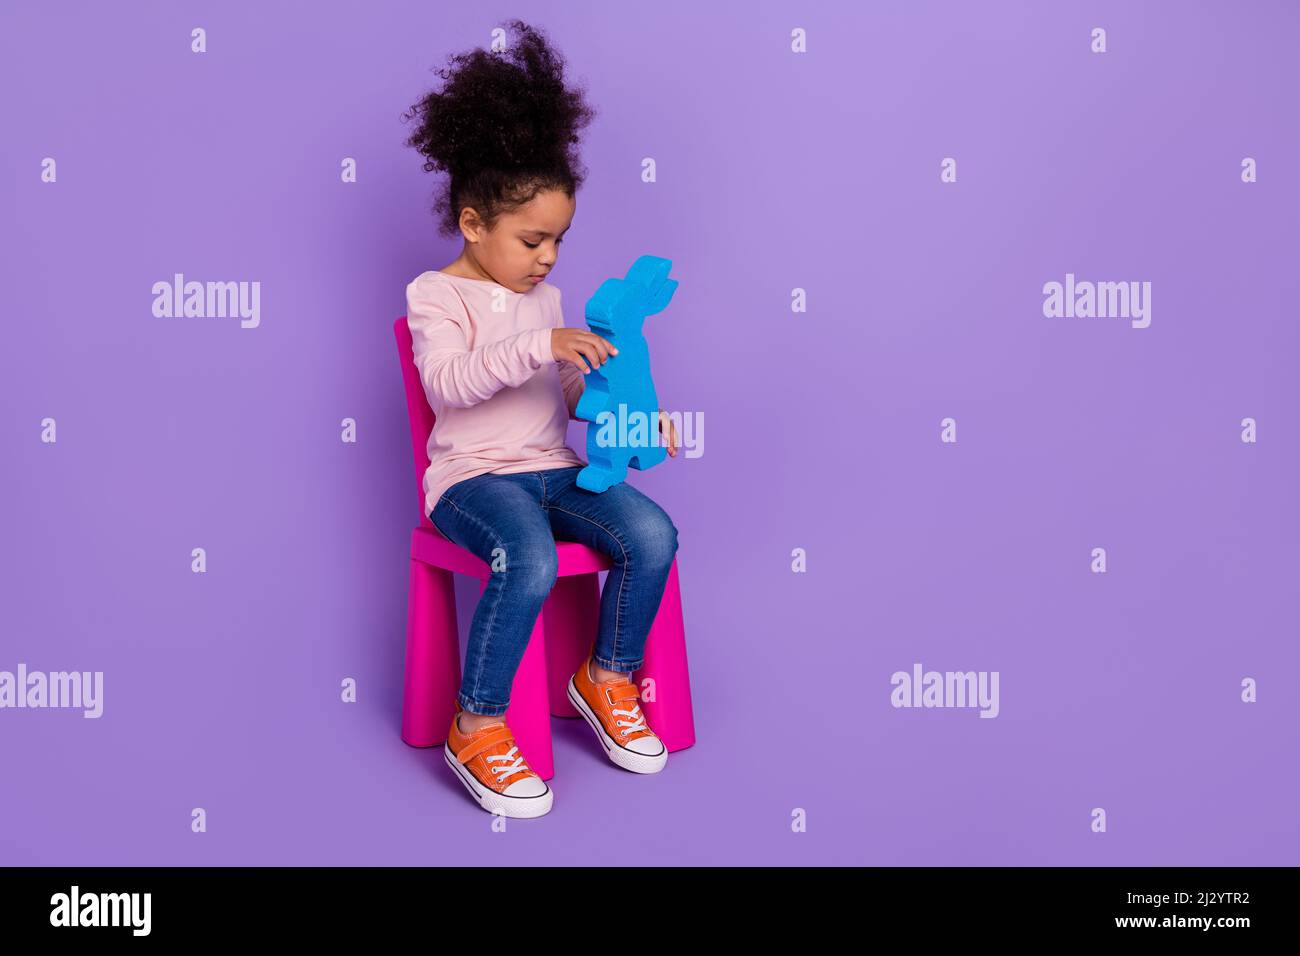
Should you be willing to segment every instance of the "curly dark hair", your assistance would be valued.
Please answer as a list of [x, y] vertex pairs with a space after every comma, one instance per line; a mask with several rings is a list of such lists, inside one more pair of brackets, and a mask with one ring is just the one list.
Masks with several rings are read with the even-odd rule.
[[543, 32], [517, 19], [504, 23], [519, 36], [501, 52], [478, 49], [449, 56], [449, 66], [434, 71], [446, 82], [442, 90], [429, 92], [401, 117], [404, 122], [418, 116], [418, 125], [407, 141], [425, 157], [425, 171], [444, 170], [449, 176], [436, 192], [433, 207], [441, 235], [454, 236], [459, 230], [459, 214], [467, 205], [474, 208], [488, 229], [502, 213], [514, 210], [547, 189], [561, 189], [571, 198], [586, 176], [577, 153], [580, 132], [596, 115], [580, 87], [565, 86], [563, 57], [549, 45]]

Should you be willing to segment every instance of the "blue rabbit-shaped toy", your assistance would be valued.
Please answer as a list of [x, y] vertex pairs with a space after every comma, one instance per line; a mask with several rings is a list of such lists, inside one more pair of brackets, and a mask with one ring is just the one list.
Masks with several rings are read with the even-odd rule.
[[668, 277], [672, 261], [644, 254], [636, 259], [624, 278], [606, 279], [586, 304], [585, 316], [591, 331], [604, 337], [619, 350], [602, 367], [594, 368], [586, 375], [585, 389], [576, 406], [575, 417], [592, 423], [587, 430], [588, 465], [579, 472], [576, 481], [579, 487], [599, 493], [626, 478], [628, 465], [643, 471], [663, 461], [667, 452], [659, 440], [659, 408], [650, 369], [648, 347], [642, 329], [645, 318], [666, 309], [679, 283]]

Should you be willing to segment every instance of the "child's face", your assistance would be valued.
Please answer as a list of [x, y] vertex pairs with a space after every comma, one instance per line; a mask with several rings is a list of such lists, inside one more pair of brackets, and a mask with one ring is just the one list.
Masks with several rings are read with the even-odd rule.
[[548, 190], [539, 193], [533, 200], [511, 213], [501, 215], [491, 231], [477, 230], [474, 251], [476, 261], [496, 282], [516, 292], [528, 292], [543, 280], [533, 277], [546, 275], [555, 265], [563, 235], [570, 226], [576, 207], [576, 201], [560, 190]]

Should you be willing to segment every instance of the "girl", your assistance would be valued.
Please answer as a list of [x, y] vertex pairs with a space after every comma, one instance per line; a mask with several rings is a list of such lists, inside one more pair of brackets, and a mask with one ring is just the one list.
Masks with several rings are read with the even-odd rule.
[[[584, 462], [564, 441], [585, 383], [584, 375], [618, 353], [601, 335], [563, 327], [560, 290], [546, 281], [574, 215], [576, 190], [585, 176], [572, 145], [595, 114], [580, 90], [565, 87], [563, 61], [539, 31], [517, 20], [508, 24], [518, 36], [505, 52], [472, 51], [451, 57], [443, 90], [426, 94], [403, 118], [419, 120], [408, 142], [425, 157], [424, 169], [449, 173], [434, 202], [441, 234], [464, 238], [460, 255], [446, 267], [418, 275], [406, 289], [415, 361], [436, 420], [428, 442], [430, 465], [423, 479], [426, 512], [440, 534], [486, 561], [493, 570], [473, 617], [455, 715], [444, 750], [448, 764], [485, 810], [519, 818], [548, 813], [553, 793], [523, 759], [505, 719], [512, 682], [536, 620], [557, 576], [556, 539], [578, 541], [609, 554], [613, 561], [602, 593], [598, 635], [588, 657], [569, 683], [569, 695], [615, 764], [639, 774], [664, 768], [668, 751], [644, 719], [631, 673], [642, 667], [644, 646], [677, 548], [677, 529], [660, 505], [624, 482], [594, 494], [575, 485]], [[676, 455], [677, 435], [660, 410], [669, 455]]]

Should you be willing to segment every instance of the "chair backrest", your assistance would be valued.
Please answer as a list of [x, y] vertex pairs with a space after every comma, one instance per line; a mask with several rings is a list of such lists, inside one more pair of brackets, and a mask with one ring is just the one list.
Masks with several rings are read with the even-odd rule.
[[427, 401], [419, 371], [414, 363], [412, 338], [406, 315], [395, 320], [394, 329], [407, 404], [411, 433], [421, 525], [432, 530], [433, 526], [424, 510], [425, 500], [423, 477], [430, 463], [427, 452], [427, 443], [435, 422], [435, 416]]

